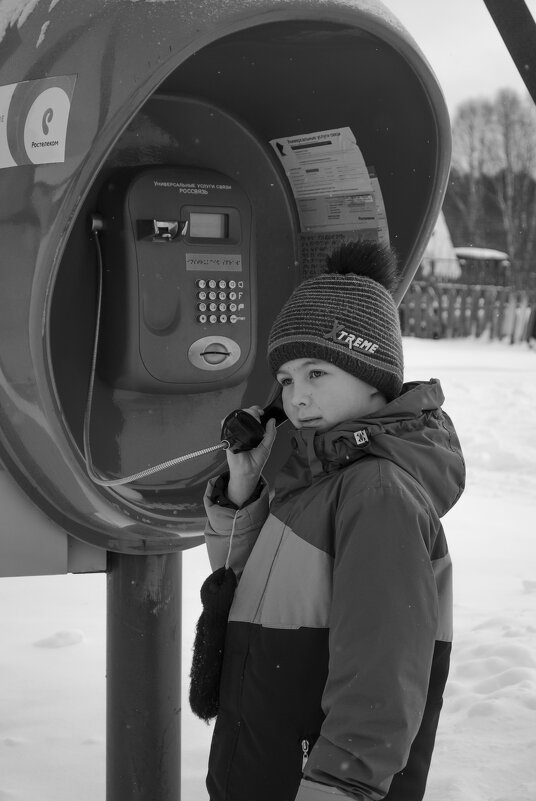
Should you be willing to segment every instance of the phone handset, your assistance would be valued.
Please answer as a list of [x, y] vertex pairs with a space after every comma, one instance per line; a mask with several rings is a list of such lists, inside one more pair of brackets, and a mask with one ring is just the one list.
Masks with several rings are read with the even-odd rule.
[[281, 425], [287, 418], [282, 407], [280, 395], [263, 410], [260, 422], [249, 413], [241, 409], [232, 411], [223, 421], [221, 436], [222, 442], [228, 442], [228, 449], [234, 453], [248, 451], [258, 446], [264, 437], [266, 423], [271, 418], [275, 419], [276, 426]]

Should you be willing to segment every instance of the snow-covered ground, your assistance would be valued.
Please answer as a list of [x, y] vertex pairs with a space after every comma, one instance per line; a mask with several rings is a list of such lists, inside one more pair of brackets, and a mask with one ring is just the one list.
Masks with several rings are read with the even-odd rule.
[[[444, 521], [455, 566], [455, 645], [451, 675], [425, 801], [532, 801], [536, 795], [536, 352], [525, 347], [471, 340], [440, 341], [406, 339], [406, 379], [440, 377], [447, 398], [446, 407], [456, 423], [469, 467], [466, 493]], [[105, 801], [105, 576], [104, 575], [0, 579], [0, 801]], [[184, 697], [182, 755], [183, 801], [205, 801], [204, 772], [212, 728], [194, 718]], [[186, 693], [194, 626], [199, 613], [198, 588], [210, 569], [203, 548], [184, 553], [183, 678]]]

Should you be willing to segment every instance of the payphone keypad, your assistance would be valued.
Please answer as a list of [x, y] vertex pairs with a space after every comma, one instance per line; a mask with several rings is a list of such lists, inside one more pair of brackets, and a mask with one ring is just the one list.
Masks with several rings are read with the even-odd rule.
[[246, 305], [245, 301], [246, 293], [245, 282], [241, 280], [229, 279], [199, 278], [195, 281], [197, 321], [201, 325], [226, 324], [234, 325], [245, 318]]

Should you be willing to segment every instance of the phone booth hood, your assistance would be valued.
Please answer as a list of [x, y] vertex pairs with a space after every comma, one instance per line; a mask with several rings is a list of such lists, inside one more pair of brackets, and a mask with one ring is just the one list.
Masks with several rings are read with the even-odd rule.
[[[99, 193], [117, 169], [171, 164], [206, 168], [236, 178], [250, 199], [255, 219], [260, 318], [256, 366], [244, 385], [226, 399], [227, 409], [264, 401], [272, 388], [263, 357], [269, 320], [299, 279], [299, 226], [293, 194], [269, 144], [274, 139], [349, 126], [380, 182], [392, 244], [398, 253], [403, 273], [399, 300], [414, 276], [440, 210], [447, 183], [450, 160], [450, 124], [442, 93], [431, 69], [415, 42], [384, 4], [373, 0], [230, 0], [223, 2], [117, 2], [77, 0], [55, 4], [39, 1], [29, 13], [24, 8], [3, 34], [0, 91], [12, 98], [5, 130], [0, 135], [2, 272], [0, 359], [0, 455], [7, 477], [52, 526], [85, 543], [108, 550], [134, 554], [170, 552], [199, 544], [204, 521], [202, 486], [225, 461], [203, 463], [192, 476], [181, 473], [182, 495], [174, 493], [173, 482], [118, 491], [95, 486], [87, 474], [80, 444], [95, 315], [94, 249], [88, 231], [88, 215], [97, 209]], [[210, 444], [217, 440], [222, 408], [216, 404], [211, 415], [208, 395], [177, 406], [172, 397], [112, 388], [96, 399], [94, 457], [108, 472], [127, 472], [203, 446], [203, 428]], [[42, 131], [64, 119], [64, 133], [47, 152], [33, 144], [25, 122], [37, 108]], [[208, 412], [193, 427], [189, 423], [205, 402]]]

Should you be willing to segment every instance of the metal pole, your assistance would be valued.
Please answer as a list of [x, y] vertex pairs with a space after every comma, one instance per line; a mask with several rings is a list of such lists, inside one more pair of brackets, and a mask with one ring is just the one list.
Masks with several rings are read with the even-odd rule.
[[106, 801], [180, 801], [180, 720], [181, 660], [181, 576], [182, 554], [178, 552], [164, 555], [138, 556], [109, 553], [107, 592], [107, 784]]
[[536, 32], [536, 23], [524, 0], [483, 0], [495, 24], [534, 103], [536, 103], [536, 65], [534, 43]]

